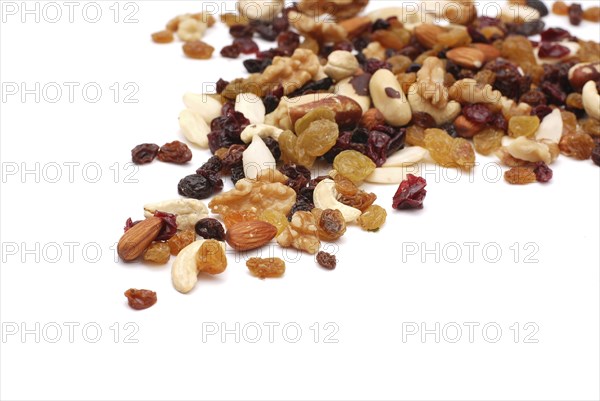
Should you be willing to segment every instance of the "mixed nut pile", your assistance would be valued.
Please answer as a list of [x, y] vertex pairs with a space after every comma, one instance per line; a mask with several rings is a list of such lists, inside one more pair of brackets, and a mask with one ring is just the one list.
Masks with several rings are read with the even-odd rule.
[[[426, 181], [418, 175], [420, 162], [434, 162], [441, 166], [466, 170], [473, 169], [477, 154], [496, 155], [507, 168], [504, 179], [513, 185], [549, 181], [552, 177], [550, 166], [560, 154], [600, 165], [600, 43], [578, 39], [562, 28], [546, 27], [541, 17], [550, 11], [538, 0], [514, 0], [505, 5], [497, 19], [479, 15], [472, 0], [444, 0], [429, 8], [423, 1], [417, 14], [399, 6], [379, 9], [361, 17], [368, 1], [304, 0], [285, 9], [282, 1], [238, 1], [239, 14], [221, 15], [234, 40], [220, 52], [225, 58], [254, 53], [244, 64], [250, 75], [230, 81], [218, 80], [216, 94], [184, 94], [185, 110], [178, 116], [182, 133], [189, 142], [214, 154], [193, 173], [180, 180], [177, 190], [184, 198], [144, 206], [146, 220], [127, 223], [118, 248], [122, 260], [167, 263], [173, 254], [172, 278], [175, 289], [186, 294], [196, 285], [198, 273], [219, 274], [226, 269], [225, 243], [239, 252], [259, 248], [275, 239], [281, 247], [291, 247], [315, 255], [322, 267], [335, 268], [336, 258], [321, 251], [321, 241], [337, 241], [354, 222], [364, 230], [376, 231], [386, 222], [386, 209], [375, 204], [377, 196], [361, 189], [362, 182], [400, 184], [392, 203], [394, 209], [423, 208]], [[192, 14], [175, 18], [167, 31], [176, 31], [188, 49], [203, 49], [202, 34], [185, 35], [205, 18]], [[252, 274], [261, 278], [282, 276], [286, 264], [279, 258], [252, 258], [246, 264]], [[161, 155], [162, 148], [146, 143], [132, 150], [133, 162], [146, 163]], [[182, 142], [171, 146], [168, 162], [186, 163], [189, 150]], [[327, 175], [313, 176], [310, 169], [323, 163], [334, 166]], [[254, 36], [277, 43], [271, 50], [259, 51]], [[594, 9], [581, 12], [581, 18], [598, 22]], [[224, 176], [230, 176], [235, 186], [222, 194]], [[577, 7], [570, 5], [567, 12], [573, 23]], [[201, 200], [212, 197], [207, 208]], [[539, 33], [541, 40], [528, 39]]]

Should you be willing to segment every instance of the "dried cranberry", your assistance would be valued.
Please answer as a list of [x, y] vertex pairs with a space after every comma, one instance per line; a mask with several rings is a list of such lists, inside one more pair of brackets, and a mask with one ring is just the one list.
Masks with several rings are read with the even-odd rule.
[[388, 145], [391, 139], [388, 135], [379, 131], [373, 131], [369, 133], [369, 138], [367, 144], [367, 156], [373, 160], [377, 166], [377, 167], [381, 167], [387, 159], [387, 153]]
[[250, 38], [252, 37], [254, 33], [254, 29], [252, 26], [248, 25], [235, 25], [230, 28], [230, 33], [232, 37], [237, 38], [247, 37]]
[[534, 171], [537, 181], [540, 182], [545, 183], [551, 180], [553, 176], [553, 171], [543, 162], [537, 162]]
[[545, 94], [538, 90], [531, 90], [525, 93], [520, 97], [519, 102], [523, 102], [528, 104], [533, 107], [540, 105], [546, 104], [547, 100]]
[[328, 77], [321, 80], [315, 81], [311, 81], [306, 84], [301, 88], [291, 93], [289, 96], [291, 98], [297, 97], [306, 94], [314, 93], [319, 91], [323, 91], [327, 90], [333, 86], [333, 80]]
[[126, 221], [124, 228], [124, 232], [128, 231], [131, 228], [135, 225], [141, 222], [141, 220], [135, 221], [135, 222], [130, 218], [129, 217]]
[[239, 57], [240, 53], [240, 48], [236, 45], [229, 45], [224, 47], [223, 47], [220, 53], [223, 57], [229, 58], [233, 58], [234, 59]]
[[281, 50], [285, 55], [289, 56], [293, 54], [298, 47], [300, 43], [300, 37], [297, 33], [290, 31], [286, 31], [279, 34], [277, 38], [277, 42], [279, 50]]
[[552, 112], [552, 110], [549, 106], [545, 105], [540, 105], [536, 106], [532, 109], [531, 114], [533, 116], [537, 116], [541, 121], [546, 116]]
[[266, 68], [272, 64], [272, 59], [265, 59], [261, 60], [255, 59], [248, 59], [243, 62], [244, 66], [249, 73], [262, 73]]
[[545, 26], [545, 22], [540, 19], [528, 21], [521, 23], [509, 23], [505, 25], [507, 25], [508, 33], [510, 34], [526, 36], [527, 37], [539, 34], [544, 30]]
[[462, 114], [470, 121], [479, 124], [486, 124], [492, 121], [493, 117], [493, 114], [487, 106], [483, 104], [466, 104], [462, 110]]
[[218, 241], [225, 241], [225, 231], [222, 224], [218, 220], [211, 218], [204, 218], [195, 223], [195, 231], [197, 235], [205, 239], [214, 239]]
[[596, 146], [593, 151], [591, 157], [593, 162], [598, 166], [600, 166], [600, 146]]
[[271, 26], [261, 25], [256, 27], [256, 33], [263, 39], [267, 41], [275, 41], [278, 35], [278, 32]]
[[571, 38], [571, 36], [569, 32], [561, 28], [549, 28], [541, 33], [541, 38], [542, 42], [555, 42]]
[[221, 79], [218, 80], [216, 84], [216, 90], [217, 94], [221, 94], [224, 90], [229, 84], [229, 81], [226, 81], [221, 78]]
[[287, 187], [288, 186], [293, 189], [297, 193], [308, 184], [311, 179], [311, 174], [309, 170], [305, 167], [300, 165], [291, 164], [287, 164], [280, 167], [279, 170], [281, 173], [288, 177]]
[[165, 241], [169, 239], [177, 233], [176, 215], [159, 211], [155, 211], [154, 216], [162, 219], [165, 224], [163, 226], [156, 239], [158, 241]]
[[367, 60], [363, 68], [366, 73], [373, 74], [380, 69], [385, 69], [392, 70], [392, 65], [384, 61], [372, 58]]
[[570, 53], [570, 49], [566, 47], [556, 43], [542, 42], [539, 48], [538, 56], [541, 58], [562, 58]]
[[147, 144], [141, 144], [132, 149], [131, 153], [132, 155], [132, 162], [139, 165], [146, 164], [151, 162], [157, 157], [159, 150], [159, 145], [153, 144], [145, 143]]
[[190, 198], [199, 199], [205, 199], [211, 196], [216, 192], [220, 191], [223, 187], [223, 182], [218, 174], [208, 170], [198, 170], [198, 173], [184, 177], [178, 184], [178, 191], [180, 195]]
[[235, 103], [232, 101], [228, 101], [224, 103], [221, 110], [221, 115], [224, 116], [232, 116], [235, 111]]
[[288, 30], [290, 25], [289, 24], [287, 17], [277, 17], [273, 19], [272, 26], [274, 30], [278, 33], [280, 33]]
[[423, 208], [423, 202], [426, 195], [426, 191], [425, 189], [427, 183], [425, 179], [421, 177], [417, 177], [411, 174], [407, 174], [407, 179], [402, 182], [393, 198], [393, 208], [398, 210], [407, 209], [418, 209]]
[[569, 6], [568, 11], [569, 20], [571, 24], [576, 26], [580, 25], [583, 19], [583, 10], [581, 4], [577, 3], [574, 3]]
[[257, 44], [250, 38], [236, 38], [233, 43], [233, 45], [238, 47], [240, 52], [243, 54], [250, 54], [255, 53], [259, 51], [259, 48]]
[[540, 88], [547, 96], [550, 104], [562, 105], [565, 103], [567, 95], [560, 87], [559, 85], [548, 81], [545, 81], [540, 84]]
[[281, 157], [281, 151], [279, 146], [278, 141], [271, 137], [267, 137], [263, 139], [263, 140], [265, 144], [269, 149], [275, 160], [278, 161]]

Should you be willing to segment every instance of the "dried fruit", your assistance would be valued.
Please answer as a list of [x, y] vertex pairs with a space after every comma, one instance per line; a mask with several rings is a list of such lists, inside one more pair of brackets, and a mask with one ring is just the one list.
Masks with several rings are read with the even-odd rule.
[[409, 209], [419, 209], [423, 208], [423, 202], [427, 191], [424, 189], [427, 184], [424, 178], [415, 176], [409, 173], [406, 180], [402, 182], [393, 198], [393, 208], [398, 210]]
[[590, 7], [583, 11], [582, 17], [585, 20], [593, 22], [600, 22], [600, 7], [596, 6], [592, 6], [594, 7]]
[[152, 162], [157, 156], [159, 151], [159, 145], [153, 144], [145, 143], [147, 144], [141, 144], [137, 146], [131, 151], [133, 163], [140, 165]]
[[491, 110], [487, 106], [483, 104], [466, 104], [462, 110], [462, 114], [470, 121], [479, 124], [486, 124], [491, 122], [493, 118], [493, 114]]
[[583, 10], [581, 4], [577, 3], [574, 3], [569, 6], [568, 10], [568, 14], [569, 20], [571, 24], [576, 26], [580, 25], [583, 19]]
[[321, 251], [317, 253], [316, 258], [317, 261], [320, 266], [329, 270], [331, 270], [335, 269], [337, 264], [337, 260], [335, 256], [323, 251]]
[[281, 277], [285, 272], [285, 262], [279, 258], [250, 258], [246, 263], [246, 265], [252, 274], [260, 279]]
[[340, 211], [329, 209], [323, 210], [316, 208], [311, 211], [315, 218], [317, 229], [317, 234], [320, 240], [333, 242], [340, 238], [346, 231], [346, 223], [344, 217]]
[[[425, 147], [425, 128], [418, 125], [413, 125], [408, 127], [406, 133], [406, 142], [408, 145], [415, 146]], [[426, 128], [432, 128], [431, 126]]]
[[152, 39], [153, 42], [159, 44], [165, 44], [173, 42], [174, 38], [173, 32], [172, 32], [168, 30], [163, 30], [154, 33], [151, 35]]
[[160, 148], [157, 156], [159, 161], [179, 164], [184, 164], [192, 159], [192, 152], [186, 144], [179, 141], [174, 141], [164, 145]]
[[162, 219], [158, 217], [150, 217], [134, 225], [125, 232], [119, 241], [117, 249], [119, 257], [125, 261], [130, 261], [134, 260], [141, 255], [146, 248], [156, 239], [162, 229], [163, 229], [164, 223]]
[[178, 193], [183, 196], [196, 199], [205, 199], [222, 190], [223, 186], [223, 182], [218, 173], [213, 172], [209, 170], [198, 170], [200, 173], [189, 175], [180, 180], [178, 184]]
[[502, 145], [502, 139], [504, 136], [504, 131], [490, 127], [486, 128], [479, 133], [473, 137], [473, 141], [475, 149], [477, 152], [483, 155], [489, 155], [499, 149]]
[[583, 133], [572, 133], [574, 134], [564, 135], [561, 139], [559, 145], [561, 153], [567, 156], [580, 160], [586, 160], [590, 158], [595, 147], [595, 143], [590, 135]]
[[475, 156], [473, 148], [469, 141], [468, 141], [463, 138], [454, 138], [450, 152], [450, 156], [452, 159], [454, 164], [460, 168], [464, 169], [468, 169], [472, 168], [475, 164]]
[[536, 116], [513, 116], [509, 121], [509, 135], [516, 138], [522, 136], [529, 137], [533, 137], [540, 125], [540, 119]]
[[199, 236], [205, 239], [214, 239], [218, 241], [225, 241], [225, 231], [222, 224], [218, 220], [211, 218], [205, 218], [198, 221], [195, 225], [195, 233]]
[[282, 213], [278, 211], [270, 210], [269, 209], [263, 211], [258, 218], [258, 220], [263, 221], [272, 225], [277, 228], [277, 235], [281, 234], [286, 227], [288, 226], [289, 222], [286, 216]]
[[238, 223], [229, 228], [226, 234], [226, 240], [229, 245], [236, 250], [243, 251], [254, 249], [262, 247], [275, 237], [277, 233], [277, 228], [271, 224], [261, 221], [250, 221]]
[[235, 225], [239, 223], [244, 222], [256, 221], [258, 218], [255, 212], [248, 210], [238, 211], [240, 210], [231, 210], [222, 216], [226, 228], [229, 229]]
[[183, 51], [186, 56], [193, 59], [210, 59], [215, 49], [208, 44], [199, 40], [194, 41], [190, 41], [183, 44]]
[[386, 220], [387, 214], [386, 210], [380, 206], [376, 205], [371, 205], [364, 211], [358, 219], [359, 224], [363, 230], [372, 231], [377, 231], [384, 224]]
[[156, 238], [157, 241], [164, 241], [169, 239], [176, 234], [178, 226], [177, 223], [177, 216], [173, 214], [160, 211], [156, 210], [153, 215], [154, 216], [160, 218], [164, 223], [163, 227]]
[[302, 134], [313, 122], [321, 120], [327, 120], [333, 122], [335, 121], [335, 112], [329, 108], [323, 107], [317, 107], [306, 114], [295, 122], [294, 128], [296, 135]]
[[552, 179], [553, 175], [553, 171], [543, 162], [537, 162], [534, 171], [537, 181], [543, 183], [549, 182]]
[[552, 7], [552, 11], [554, 14], [561, 15], [567, 15], [569, 10], [568, 6], [565, 2], [561, 1], [557, 1], [553, 3]]
[[166, 243], [169, 249], [170, 254], [177, 256], [181, 250], [190, 244], [196, 241], [196, 235], [195, 231], [191, 230], [184, 230], [180, 231], [172, 237]]
[[588, 118], [581, 123], [581, 127], [585, 133], [592, 136], [593, 137], [599, 137], [600, 135], [600, 120], [597, 120], [593, 118]]
[[129, 306], [134, 309], [139, 310], [146, 309], [154, 305], [157, 301], [157, 296], [155, 292], [148, 290], [142, 289], [140, 290], [131, 288], [124, 293], [127, 298]]
[[198, 271], [214, 275], [224, 272], [227, 266], [227, 260], [224, 248], [220, 242], [212, 239], [208, 239], [202, 243], [195, 257], [196, 264]]
[[335, 145], [339, 135], [338, 125], [334, 122], [326, 119], [321, 119], [313, 122], [299, 134], [296, 146], [296, 149], [301, 159], [303, 154], [313, 157], [317, 157], [322, 156], [330, 150]]
[[333, 165], [334, 169], [338, 171], [342, 175], [347, 178], [356, 183], [363, 181], [367, 177], [375, 170], [376, 164], [371, 159], [356, 151], [352, 150], [346, 150], [337, 155], [334, 160]]
[[504, 177], [507, 182], [514, 185], [523, 185], [536, 182], [537, 178], [535, 173], [532, 168], [524, 167], [512, 167], [511, 169], [505, 172]]
[[283, 174], [288, 178], [287, 185], [291, 188], [298, 194], [302, 188], [306, 187], [311, 178], [311, 172], [305, 167], [300, 165], [290, 164], [285, 164], [278, 169]]
[[153, 242], [143, 253], [143, 259], [145, 262], [149, 262], [157, 264], [165, 264], [170, 260], [170, 255], [169, 246], [164, 242]]
[[593, 151], [591, 156], [594, 163], [598, 166], [600, 166], [600, 146], [596, 146]]

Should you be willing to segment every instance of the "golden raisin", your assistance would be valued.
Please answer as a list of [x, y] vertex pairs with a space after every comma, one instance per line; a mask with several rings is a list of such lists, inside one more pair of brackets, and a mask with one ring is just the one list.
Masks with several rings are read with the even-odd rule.
[[311, 211], [315, 218], [317, 229], [317, 234], [320, 240], [329, 241], [335, 241], [341, 237], [346, 231], [346, 223], [344, 217], [340, 211], [331, 209], [323, 210], [316, 208]]
[[139, 289], [141, 290], [131, 288], [127, 290], [124, 294], [128, 300], [128, 305], [133, 309], [137, 310], [141, 310], [146, 309], [154, 305], [157, 301], [157, 296], [156, 292], [149, 290], [143, 289]]
[[363, 230], [372, 231], [377, 231], [384, 224], [386, 220], [387, 214], [386, 210], [380, 206], [376, 205], [372, 205], [366, 209], [358, 219], [359, 224]]
[[561, 115], [563, 122], [563, 136], [567, 135], [574, 134], [577, 132], [577, 119], [574, 113], [573, 113], [566, 111], [561, 111]]
[[210, 239], [211, 240], [205, 240], [200, 247], [196, 255], [196, 264], [199, 271], [214, 275], [222, 273], [227, 268], [227, 258], [222, 244], [218, 241]]
[[320, 119], [309, 124], [307, 128], [303, 130], [301, 134], [298, 135], [297, 147], [297, 151], [300, 157], [304, 154], [308, 155], [310, 157], [317, 157], [322, 156], [326, 153], [336, 144], [339, 134], [338, 126], [335, 122], [325, 119]]
[[564, 2], [562, 1], [556, 1], [552, 6], [552, 12], [557, 15], [561, 15], [565, 16], [568, 15], [569, 6]]
[[341, 174], [337, 173], [334, 177], [334, 179], [336, 190], [340, 195], [347, 196], [353, 196], [358, 193], [359, 189], [354, 183], [345, 177]]
[[304, 132], [313, 122], [320, 120], [328, 120], [335, 123], [335, 112], [332, 110], [324, 107], [320, 107], [313, 110], [308, 113], [301, 118], [296, 121], [295, 126], [295, 132], [298, 136]]
[[277, 228], [277, 235], [281, 234], [285, 228], [289, 225], [289, 222], [284, 214], [278, 211], [270, 209], [265, 209], [260, 215], [258, 219], [271, 224]]
[[600, 7], [596, 6], [592, 6], [594, 7], [587, 8], [583, 13], [583, 19], [588, 21], [595, 22], [600, 22]]
[[403, 55], [397, 55], [391, 57], [386, 60], [392, 67], [392, 71], [395, 75], [400, 73], [404, 73], [412, 63], [412, 61], [410, 58]]
[[569, 108], [581, 110], [584, 108], [583, 104], [582, 95], [579, 93], [573, 92], [568, 95], [566, 100], [566, 104]]
[[581, 126], [584, 132], [589, 135], [594, 136], [600, 136], [600, 120], [597, 120], [593, 118], [588, 118], [581, 123]]
[[363, 181], [367, 177], [372, 174], [376, 167], [376, 164], [371, 159], [357, 151], [353, 150], [346, 150], [337, 155], [334, 160], [333, 165], [335, 170], [347, 178], [356, 183]]
[[460, 168], [465, 169], [469, 169], [473, 167], [475, 163], [475, 154], [470, 142], [463, 138], [455, 138], [452, 143], [451, 156], [454, 164]]
[[184, 230], [177, 233], [166, 242], [168, 246], [172, 255], [178, 255], [181, 250], [196, 240], [196, 232], [193, 230]]
[[437, 35], [437, 42], [445, 46], [445, 47], [452, 48], [467, 45], [471, 43], [471, 38], [468, 33], [467, 29], [459, 28], [451, 28], [448, 32], [444, 32]]
[[407, 128], [406, 135], [406, 140], [405, 140], [408, 145], [425, 147], [425, 129], [417, 125], [412, 125]]
[[187, 57], [195, 59], [210, 59], [215, 49], [208, 44], [199, 40], [195, 40], [197, 41], [192, 41], [184, 43], [183, 48], [184, 53]]
[[368, 193], [360, 189], [355, 195], [351, 196], [347, 196], [341, 195], [338, 200], [345, 205], [353, 207], [362, 211], [364, 211], [370, 206], [374, 203], [377, 197], [374, 193]]
[[561, 153], [567, 156], [580, 160], [586, 160], [590, 158], [596, 144], [590, 135], [583, 133], [574, 133], [562, 137], [560, 141], [559, 146]]
[[257, 220], [257, 216], [254, 212], [247, 210], [241, 211], [235, 210], [231, 210], [222, 216], [225, 225], [227, 229], [230, 229], [232, 226], [241, 222], [253, 221]]
[[509, 133], [511, 137], [521, 137], [519, 136], [531, 137], [535, 134], [538, 129], [540, 124], [540, 119], [536, 116], [513, 116], [509, 121]]
[[151, 36], [154, 43], [160, 44], [164, 44], [173, 42], [174, 38], [173, 32], [172, 32], [168, 30], [164, 30], [152, 34]]
[[444, 131], [440, 129], [427, 129], [425, 132], [425, 137], [424, 146], [428, 149], [431, 156], [434, 161], [442, 166], [451, 167], [454, 165], [452, 156], [453, 138]]
[[507, 182], [514, 185], [522, 185], [536, 182], [537, 181], [535, 172], [531, 168], [523, 167], [514, 167], [509, 170], [505, 172], [504, 177]]
[[164, 242], [154, 242], [143, 252], [143, 260], [147, 262], [158, 264], [165, 264], [169, 261], [170, 257], [169, 246]]
[[250, 258], [246, 263], [246, 265], [252, 274], [257, 277], [261, 279], [268, 278], [274, 278], [281, 277], [285, 272], [285, 262], [279, 258]]
[[502, 145], [502, 139], [504, 136], [504, 132], [498, 129], [489, 127], [490, 128], [486, 128], [479, 133], [473, 137], [473, 141], [475, 148], [477, 152], [483, 155], [489, 155], [499, 149]]

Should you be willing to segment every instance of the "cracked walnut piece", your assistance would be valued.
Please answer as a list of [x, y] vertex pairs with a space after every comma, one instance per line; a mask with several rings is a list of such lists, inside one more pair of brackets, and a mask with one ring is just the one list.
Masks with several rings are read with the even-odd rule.
[[311, 50], [298, 48], [291, 57], [275, 57], [271, 66], [267, 67], [262, 74], [252, 74], [248, 79], [238, 79], [231, 82], [225, 89], [222, 94], [225, 98], [234, 100], [238, 94], [245, 93], [252, 93], [260, 97], [264, 97], [269, 92], [275, 90], [278, 86], [283, 86], [284, 94], [287, 95], [302, 87], [302, 86], [316, 77], [319, 72], [321, 66], [317, 56]]
[[296, 249], [305, 251], [311, 254], [317, 253], [320, 247], [320, 241], [318, 237], [318, 231], [314, 215], [310, 212], [302, 211], [297, 211], [293, 216], [290, 224], [285, 229], [276, 239], [279, 245], [283, 247], [292, 247]]
[[451, 100], [456, 100], [462, 104], [467, 103], [482, 103], [493, 104], [500, 103], [502, 95], [499, 91], [493, 89], [492, 85], [486, 84], [480, 84], [474, 79], [467, 78], [455, 82], [449, 89], [449, 96]]
[[235, 184], [235, 188], [227, 192], [215, 196], [208, 205], [212, 213], [224, 215], [232, 210], [239, 211], [251, 211], [258, 215], [267, 210], [277, 211], [287, 215], [290, 211], [296, 201], [296, 194], [294, 190], [286, 185], [288, 178], [277, 170], [265, 169], [254, 181], [246, 178], [240, 180]]
[[348, 33], [344, 27], [334, 22], [328, 21], [320, 21], [313, 17], [308, 16], [292, 10], [288, 15], [291, 25], [299, 31], [302, 35], [310, 37], [316, 40], [320, 43], [337, 43], [346, 40], [348, 36]]
[[298, 5], [298, 9], [303, 13], [312, 17], [313, 16], [327, 14], [331, 15], [338, 21], [354, 17], [360, 13], [366, 7], [370, 0], [301, 0]]

